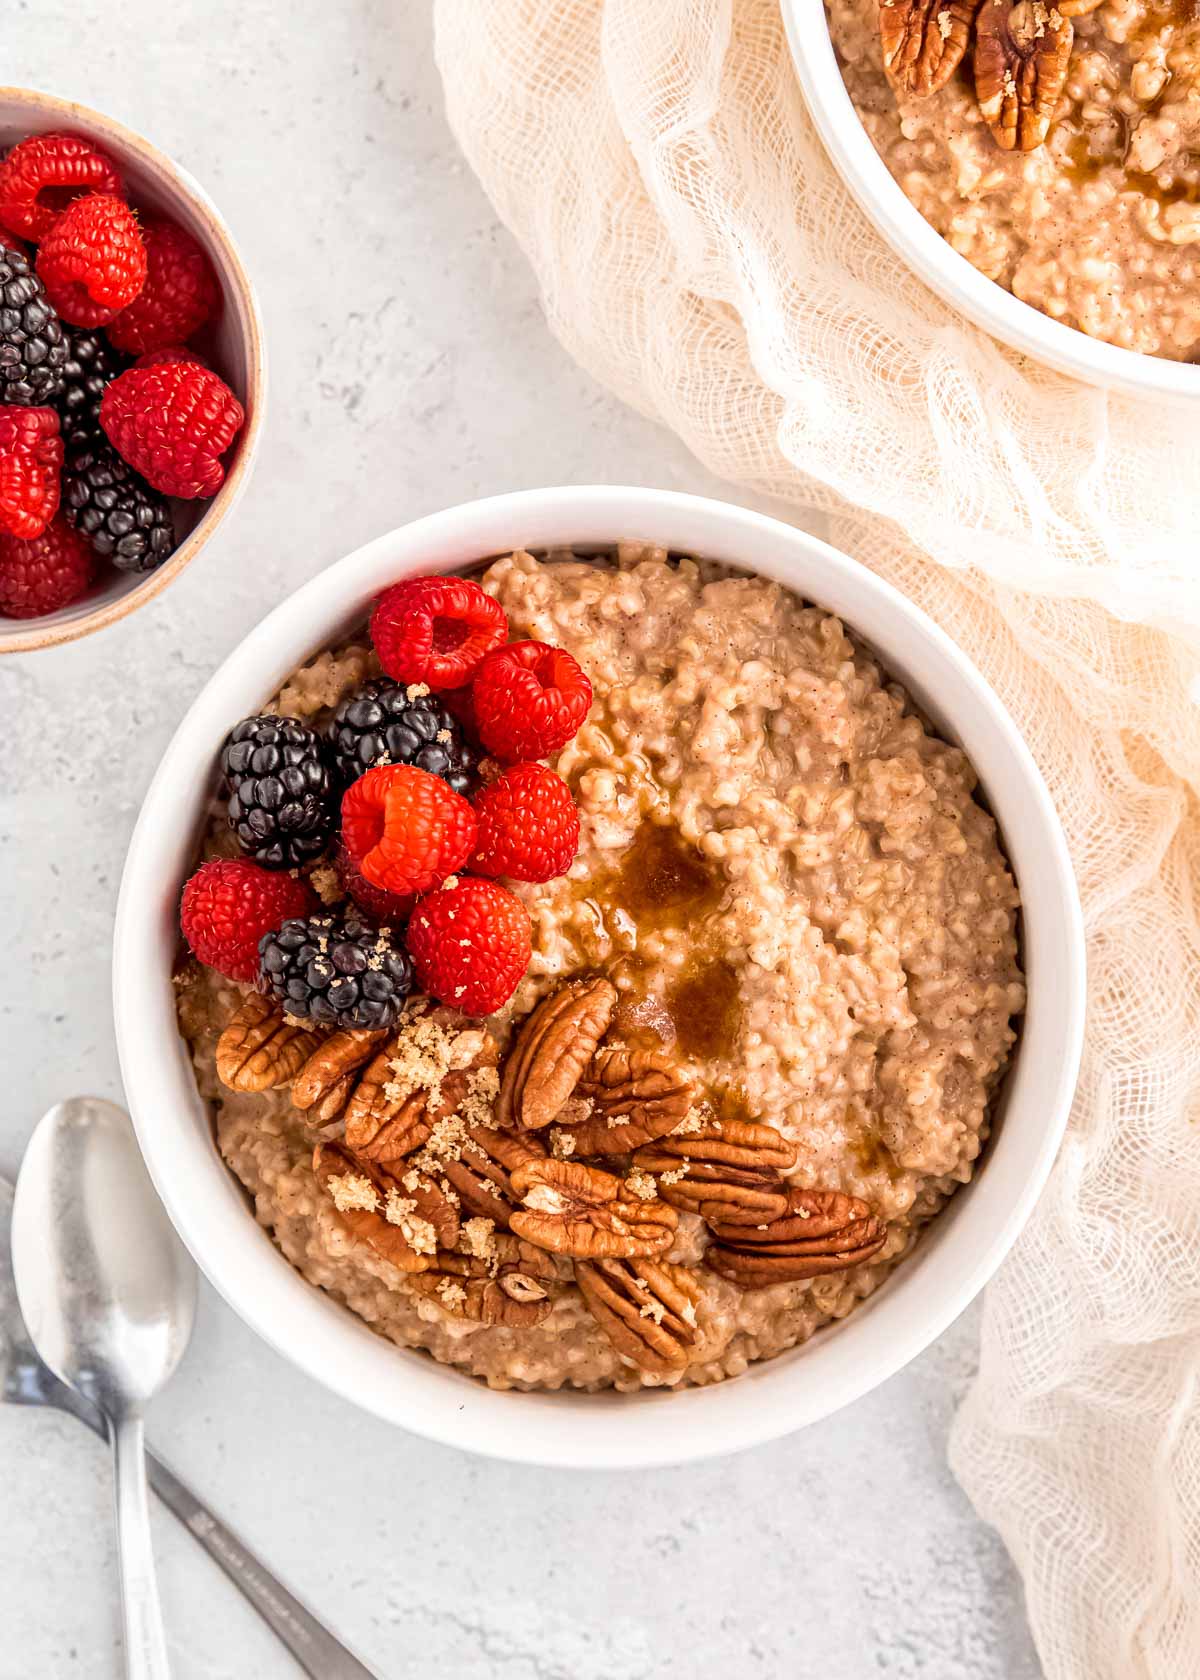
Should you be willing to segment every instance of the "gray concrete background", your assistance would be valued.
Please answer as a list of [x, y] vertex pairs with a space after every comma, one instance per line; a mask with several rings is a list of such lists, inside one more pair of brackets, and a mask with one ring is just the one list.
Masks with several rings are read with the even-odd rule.
[[[671, 437], [619, 405], [568, 361], [546, 332], [529, 272], [458, 155], [444, 122], [424, 5], [296, 0], [127, 1], [122, 7], [24, 0], [5, 9], [5, 79], [94, 103], [152, 138], [192, 169], [226, 212], [263, 297], [272, 365], [271, 405], [257, 474], [234, 522], [168, 595], [107, 633], [59, 651], [0, 662], [0, 884], [7, 970], [0, 993], [0, 1168], [11, 1174], [36, 1115], [75, 1090], [120, 1096], [109, 1004], [110, 929], [121, 864], [140, 798], [167, 738], [207, 674], [274, 602], [319, 569], [383, 529], [445, 504], [510, 488], [556, 482], [643, 482], [729, 496]], [[206, 1289], [187, 1364], [151, 1413], [150, 1436], [196, 1487], [391, 1680], [661, 1680], [761, 1680], [822, 1674], [838, 1680], [1037, 1680], [1018, 1582], [998, 1538], [976, 1521], [944, 1464], [947, 1423], [975, 1358], [972, 1314], [907, 1371], [842, 1415], [779, 1444], [708, 1466], [633, 1476], [549, 1474], [476, 1460], [395, 1432], [337, 1401], [266, 1348]], [[121, 1672], [107, 1466], [100, 1448], [71, 1421], [16, 1411], [0, 1417], [4, 1521], [0, 1525], [0, 1680], [108, 1680]], [[163, 1514], [156, 1530], [176, 1680], [290, 1680], [296, 1669], [188, 1538]]]

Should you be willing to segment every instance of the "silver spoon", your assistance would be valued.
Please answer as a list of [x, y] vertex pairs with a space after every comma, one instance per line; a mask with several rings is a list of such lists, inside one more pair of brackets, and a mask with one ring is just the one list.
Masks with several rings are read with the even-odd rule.
[[[305, 1605], [301, 1603], [153, 1451], [146, 1454], [150, 1486], [278, 1636], [311, 1680], [379, 1680], [379, 1676], [354, 1657]], [[104, 1422], [93, 1404], [60, 1381], [38, 1355], [24, 1322], [16, 1294], [11, 1256], [13, 1186], [0, 1174], [0, 1403], [53, 1408], [74, 1416], [103, 1440], [107, 1436]]]
[[59, 1104], [44, 1116], [31, 1139], [18, 1177], [13, 1218], [13, 1259], [18, 1297], [35, 1344], [54, 1374], [90, 1401], [104, 1417], [113, 1451], [117, 1533], [123, 1602], [126, 1672], [130, 1680], [169, 1680], [169, 1668], [150, 1537], [142, 1409], [174, 1371], [191, 1335], [196, 1295], [195, 1272], [159, 1206], [122, 1110], [101, 1100], [84, 1098]]

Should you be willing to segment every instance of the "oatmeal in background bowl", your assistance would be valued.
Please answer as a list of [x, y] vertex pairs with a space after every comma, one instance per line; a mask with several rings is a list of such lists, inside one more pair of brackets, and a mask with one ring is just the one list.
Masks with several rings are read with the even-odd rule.
[[876, 151], [911, 203], [950, 245], [987, 276], [1049, 317], [1112, 345], [1171, 360], [1194, 361], [1200, 351], [1200, 135], [1196, 115], [1200, 77], [1200, 16], [1191, 0], [1072, 0], [1058, 7], [1030, 1], [826, 0], [830, 31], [847, 90]]
[[[305, 662], [224, 753], [236, 810], [214, 805], [200, 867], [184, 892], [184, 926], [199, 954], [177, 976], [179, 1015], [222, 1154], [288, 1261], [383, 1335], [501, 1387], [594, 1389], [711, 1383], [800, 1343], [874, 1292], [977, 1163], [1025, 999], [1017, 952], [1018, 893], [966, 756], [931, 733], [909, 700], [835, 618], [767, 579], [629, 544], [608, 563], [516, 552], [490, 564], [481, 580], [489, 606], [459, 627], [405, 610]], [[476, 635], [489, 644], [468, 683], [462, 680]]]

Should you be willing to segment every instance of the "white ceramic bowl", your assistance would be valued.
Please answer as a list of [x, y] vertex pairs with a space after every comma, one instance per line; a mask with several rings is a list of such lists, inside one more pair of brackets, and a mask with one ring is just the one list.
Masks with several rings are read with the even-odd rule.
[[[645, 489], [601, 487], [525, 491], [448, 510], [391, 532], [320, 574], [261, 622], [209, 682], [177, 730], [145, 800], [126, 863], [117, 916], [114, 959], [115, 1022], [126, 1091], [149, 1170], [184, 1241], [217, 1289], [264, 1338], [315, 1378], [381, 1417], [444, 1443], [518, 1461], [594, 1468], [686, 1461], [750, 1446], [819, 1419], [881, 1383], [939, 1335], [990, 1278], [1019, 1232], [1042, 1187], [1060, 1141], [1076, 1077], [1083, 1019], [1084, 961], [1079, 902], [1062, 834], [1044, 783], [1012, 722], [972, 664], [928, 618], [860, 565], [794, 528], [731, 505]], [[875, 1296], [808, 1344], [712, 1388], [638, 1394], [496, 1393], [420, 1354], [400, 1351], [294, 1272], [255, 1224], [239, 1188], [218, 1157], [176, 1024], [171, 975], [178, 947], [177, 903], [207, 817], [215, 756], [231, 724], [256, 709], [306, 657], [362, 619], [371, 600], [385, 586], [405, 576], [455, 569], [514, 549], [607, 544], [638, 538], [772, 576], [840, 616], [871, 645], [942, 731], [962, 744], [980, 773], [1023, 892], [1028, 1011], [996, 1131], [976, 1182], [956, 1195], [913, 1254]]]
[[265, 400], [265, 358], [262, 324], [254, 291], [226, 225], [205, 191], [186, 171], [142, 137], [98, 111], [35, 90], [0, 87], [0, 151], [31, 134], [63, 131], [89, 138], [117, 164], [136, 208], [166, 214], [186, 228], [206, 250], [220, 283], [223, 305], [219, 321], [201, 338], [199, 347], [242, 402], [247, 417], [226, 461], [226, 479], [216, 496], [208, 501], [172, 502], [179, 544], [169, 559], [144, 577], [105, 567], [101, 585], [57, 612], [32, 619], [0, 618], [0, 653], [26, 651], [70, 641], [117, 621], [164, 590], [200, 552], [238, 500], [247, 482], [262, 423]]
[[891, 246], [932, 289], [976, 324], [1010, 346], [1059, 371], [1103, 387], [1180, 402], [1200, 402], [1200, 367], [1146, 355], [1102, 342], [1043, 314], [983, 275], [943, 239], [910, 202], [877, 153], [847, 92], [831, 41], [823, 0], [781, 0], [789, 42], [806, 101], [823, 143], [851, 192]]

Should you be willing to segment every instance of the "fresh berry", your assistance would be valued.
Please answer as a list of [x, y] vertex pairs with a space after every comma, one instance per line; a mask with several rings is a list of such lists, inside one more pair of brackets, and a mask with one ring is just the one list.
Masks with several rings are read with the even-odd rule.
[[220, 859], [203, 863], [187, 882], [182, 895], [181, 924], [188, 945], [199, 960], [230, 979], [245, 982], [257, 980], [259, 965], [259, 944], [264, 935], [290, 919], [306, 916], [317, 907], [314, 895], [304, 881], [290, 875], [275, 873], [243, 859]]
[[195, 238], [178, 224], [161, 217], [147, 217], [141, 229], [148, 264], [145, 283], [135, 299], [112, 320], [107, 329], [111, 341], [120, 349], [135, 355], [186, 341], [216, 314], [221, 298], [218, 280], [207, 254]]
[[494, 881], [465, 877], [421, 900], [408, 926], [408, 946], [419, 983], [429, 994], [473, 1016], [489, 1015], [506, 1004], [525, 973], [531, 956], [531, 926], [526, 908], [512, 892]]
[[143, 574], [158, 568], [176, 548], [172, 513], [165, 498], [150, 488], [101, 436], [91, 445], [75, 450], [65, 461], [62, 476], [62, 507], [68, 521], [87, 537], [98, 555], [110, 559], [119, 570]]
[[334, 804], [331, 795], [332, 784], [321, 738], [299, 719], [259, 714], [239, 722], [228, 736], [221, 754], [221, 767], [229, 795], [228, 818], [243, 851], [269, 869], [292, 869], [314, 858], [326, 849], [333, 826]]
[[219, 375], [199, 365], [179, 362], [127, 370], [107, 388], [101, 406], [101, 424], [116, 449], [154, 488], [167, 495], [188, 499], [215, 495], [225, 478], [220, 456], [230, 447], [244, 420], [243, 407]]
[[209, 362], [197, 351], [184, 345], [169, 345], [139, 355], [133, 365], [138, 369], [164, 365], [184, 363], [207, 367]]
[[105, 441], [99, 420], [100, 403], [107, 385], [129, 366], [127, 359], [111, 347], [101, 332], [68, 327], [65, 332], [65, 358], [62, 368], [62, 387], [56, 402], [60, 417], [64, 447], [67, 453]]
[[379, 925], [403, 925], [417, 901], [416, 894], [398, 895], [390, 893], [368, 881], [342, 842], [339, 846], [335, 859], [335, 868], [341, 885], [350, 898]]
[[108, 194], [96, 194], [75, 200], [59, 217], [40, 245], [36, 267], [51, 303], [65, 321], [90, 328], [108, 323], [138, 295], [146, 279], [146, 253], [136, 215], [122, 199]]
[[0, 167], [0, 222], [15, 233], [37, 243], [49, 233], [67, 205], [86, 194], [121, 195], [122, 181], [113, 163], [87, 140], [70, 134], [52, 133], [31, 136], [14, 146]]
[[353, 916], [341, 917], [325, 913], [285, 922], [278, 930], [264, 934], [259, 947], [261, 982], [289, 1012], [318, 1024], [342, 1028], [385, 1028], [394, 1025], [413, 986], [412, 963], [387, 930], [370, 927]]
[[505, 642], [508, 624], [501, 607], [474, 582], [453, 575], [404, 581], [388, 589], [379, 598], [371, 616], [370, 635], [385, 672], [402, 683], [423, 683], [436, 690], [455, 689], [466, 683], [486, 653]]
[[443, 779], [455, 792], [466, 796], [472, 786], [476, 755], [465, 743], [460, 727], [433, 695], [416, 693], [410, 698], [408, 688], [387, 678], [374, 679], [339, 705], [327, 731], [336, 771], [347, 784], [379, 764], [411, 764]]
[[399, 765], [374, 768], [350, 784], [342, 802], [342, 835], [347, 851], [369, 882], [397, 895], [426, 893], [463, 865], [475, 843], [476, 821], [471, 805], [438, 777], [413, 766]]
[[473, 698], [479, 734], [485, 748], [504, 763], [553, 757], [578, 732], [591, 705], [592, 692], [589, 680], [573, 656], [561, 648], [535, 641], [522, 641], [496, 649], [483, 660], [473, 682]]
[[560, 776], [539, 763], [516, 764], [483, 788], [474, 802], [478, 824], [476, 847], [467, 866], [475, 873], [489, 877], [504, 876], [527, 882], [546, 882], [567, 872], [577, 852], [580, 827], [579, 816], [567, 784]]
[[41, 535], [58, 508], [63, 451], [57, 414], [49, 407], [0, 406], [0, 528], [27, 541]]
[[0, 247], [29, 258], [29, 250], [25, 242], [0, 225]]
[[24, 541], [0, 532], [0, 613], [15, 618], [29, 618], [52, 612], [71, 603], [86, 591], [94, 576], [94, 559], [91, 547], [59, 514], [38, 538]]
[[3, 401], [27, 406], [47, 403], [58, 397], [62, 389], [67, 350], [63, 329], [28, 258], [18, 251], [6, 249], [0, 252], [0, 395]]

